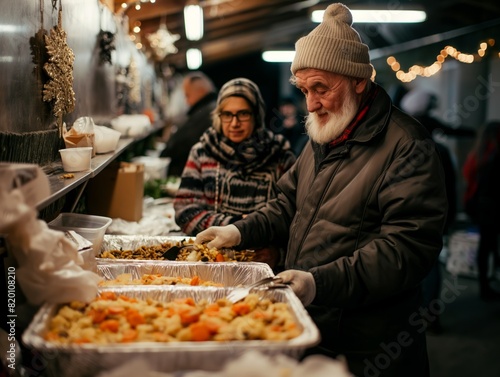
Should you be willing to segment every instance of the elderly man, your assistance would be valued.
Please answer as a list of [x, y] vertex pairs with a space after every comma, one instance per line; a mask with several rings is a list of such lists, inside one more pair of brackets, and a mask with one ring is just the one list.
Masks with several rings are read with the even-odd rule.
[[369, 59], [368, 49], [352, 26], [352, 15], [343, 4], [332, 4], [326, 10], [323, 21], [308, 35], [297, 41], [295, 58], [291, 66], [292, 81], [305, 95], [308, 113], [306, 127], [311, 140], [305, 148], [295, 164], [278, 182], [279, 195], [265, 207], [230, 226], [209, 228], [197, 235], [197, 242], [209, 241], [208, 246], [252, 248], [286, 240], [288, 244], [285, 260], [285, 271], [279, 274], [302, 301], [321, 332], [322, 342], [309, 352], [346, 357], [350, 371], [357, 376], [425, 377], [429, 375], [423, 315], [430, 314], [422, 312], [420, 283], [432, 267], [442, 247], [442, 234], [446, 216], [447, 202], [442, 167], [434, 144], [426, 130], [416, 121], [393, 106], [387, 93], [370, 79], [373, 72]]

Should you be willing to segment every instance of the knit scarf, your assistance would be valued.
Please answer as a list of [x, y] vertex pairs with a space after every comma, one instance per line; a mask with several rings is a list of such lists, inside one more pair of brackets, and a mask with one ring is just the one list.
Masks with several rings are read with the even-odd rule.
[[290, 149], [288, 141], [281, 135], [276, 135], [269, 130], [263, 128], [259, 128], [255, 130], [251, 137], [239, 143], [234, 143], [222, 134], [217, 132], [213, 127], [209, 127], [201, 137], [201, 141], [204, 145], [207, 152], [223, 165], [229, 165], [234, 167], [239, 170], [244, 174], [254, 171], [266, 165], [273, 159], [279, 156], [285, 150]]
[[275, 195], [275, 184], [283, 172], [286, 150], [290, 151], [290, 143], [281, 135], [276, 135], [267, 129], [261, 128], [256, 129], [251, 137], [239, 143], [234, 143], [213, 128], [209, 128], [202, 136], [201, 140], [207, 154], [217, 161], [217, 166], [215, 178], [215, 211], [233, 215], [239, 215], [249, 213], [260, 208]]

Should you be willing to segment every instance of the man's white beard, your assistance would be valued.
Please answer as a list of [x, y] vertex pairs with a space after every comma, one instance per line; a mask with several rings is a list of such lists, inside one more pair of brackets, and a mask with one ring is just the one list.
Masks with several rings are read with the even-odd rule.
[[342, 134], [342, 133], [350, 123], [356, 114], [358, 109], [355, 97], [351, 93], [347, 93], [346, 98], [343, 104], [342, 108], [338, 114], [324, 110], [322, 113], [329, 113], [329, 119], [325, 125], [321, 125], [318, 120], [316, 112], [309, 114], [306, 119], [305, 126], [308, 134], [311, 140], [319, 144], [326, 144], [334, 140]]

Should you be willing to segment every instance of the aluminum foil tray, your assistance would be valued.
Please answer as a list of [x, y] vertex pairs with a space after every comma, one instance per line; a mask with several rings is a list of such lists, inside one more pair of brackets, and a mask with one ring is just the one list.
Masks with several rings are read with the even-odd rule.
[[121, 274], [127, 273], [131, 274], [132, 279], [140, 279], [143, 274], [160, 274], [164, 276], [177, 277], [185, 277], [190, 278], [196, 276], [205, 281], [211, 281], [222, 284], [225, 287], [231, 287], [243, 285], [248, 285], [266, 277], [275, 276], [272, 270], [267, 264], [258, 262], [236, 263], [223, 263], [217, 262], [211, 263], [189, 262], [153, 261], [138, 261], [139, 263], [131, 260], [127, 263], [107, 263], [100, 262], [97, 266], [97, 272], [104, 280], [112, 280], [117, 278]]
[[[174, 372], [192, 370], [216, 371], [221, 369], [226, 362], [234, 359], [249, 350], [256, 350], [268, 355], [285, 354], [294, 358], [300, 358], [306, 349], [317, 344], [320, 340], [319, 331], [301, 303], [289, 288], [260, 291], [260, 294], [279, 302], [287, 302], [302, 330], [301, 336], [285, 341], [270, 341], [256, 340], [221, 342], [210, 342], [132, 343], [103, 346], [90, 344], [72, 345], [63, 345], [47, 342], [42, 335], [59, 307], [53, 304], [46, 304], [42, 306], [22, 336], [24, 344], [37, 352], [47, 365], [45, 372], [47, 377], [93, 377], [103, 371], [109, 371], [134, 358], [143, 358], [155, 372]], [[170, 286], [154, 287], [132, 286], [130, 287], [116, 287], [109, 290], [141, 299], [152, 298], [156, 300], [168, 301], [175, 298], [192, 297], [197, 301], [203, 298], [213, 301], [226, 296], [232, 289], [208, 287], [204, 289], [176, 286], [175, 288]]]
[[[184, 240], [187, 241], [193, 240], [193, 237], [183, 236], [154, 236], [132, 235], [105, 235], [100, 249], [97, 255], [104, 251], [111, 250], [134, 250], [144, 246], [149, 246], [158, 245], [167, 242], [180, 242]], [[103, 262], [108, 264], [111, 260], [113, 263], [129, 262], [133, 261], [136, 262], [141, 262], [145, 260], [133, 259], [123, 259], [97, 258], [97, 263]], [[239, 253], [234, 251], [226, 250], [224, 251], [231, 257], [235, 257], [230, 253]], [[230, 262], [218, 262], [221, 263], [233, 263], [237, 261], [232, 261]], [[183, 261], [173, 261], [177, 263], [183, 263]], [[160, 260], [156, 260], [157, 263]]]

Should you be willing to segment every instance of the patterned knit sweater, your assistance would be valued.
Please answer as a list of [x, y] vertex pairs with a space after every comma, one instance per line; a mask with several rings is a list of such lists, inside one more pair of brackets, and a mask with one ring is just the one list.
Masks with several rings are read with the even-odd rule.
[[250, 213], [265, 205], [268, 201], [276, 196], [276, 182], [295, 163], [295, 157], [287, 140], [281, 135], [276, 135], [267, 129], [257, 128], [251, 137], [238, 144], [233, 143], [214, 129], [210, 127], [192, 148], [182, 175], [181, 183], [174, 202], [176, 222], [187, 235], [193, 236], [211, 226], [228, 225], [242, 218], [242, 215]]

